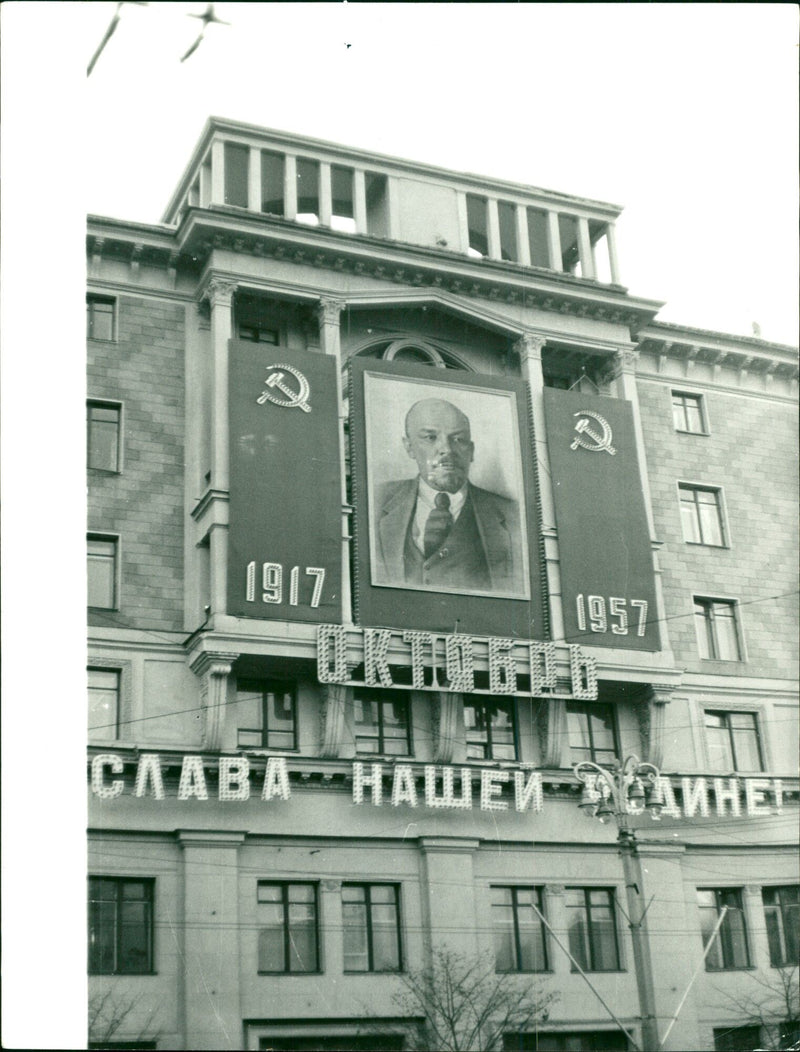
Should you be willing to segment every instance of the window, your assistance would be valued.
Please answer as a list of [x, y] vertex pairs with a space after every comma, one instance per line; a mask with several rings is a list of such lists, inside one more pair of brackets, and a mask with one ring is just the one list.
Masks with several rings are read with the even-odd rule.
[[694, 597], [694, 608], [699, 654], [702, 659], [711, 659], [737, 661], [741, 660], [741, 652], [735, 602], [699, 597]]
[[154, 1050], [158, 1048], [157, 1041], [88, 1041], [88, 1050], [97, 1049], [107, 1050], [105, 1052], [112, 1052], [112, 1050]]
[[548, 244], [548, 221], [546, 212], [537, 209], [527, 208], [527, 219], [530, 259], [532, 265], [546, 268], [550, 268], [550, 260]]
[[115, 669], [97, 668], [88, 668], [89, 709], [88, 718], [88, 727], [91, 737], [96, 740], [115, 740], [118, 736], [119, 701], [120, 695], [120, 671]]
[[87, 296], [87, 338], [93, 340], [113, 341], [115, 326], [115, 300], [110, 297]]
[[297, 210], [296, 217], [297, 221], [311, 225], [319, 225], [319, 166], [318, 162], [306, 159], [298, 158], [296, 162]]
[[117, 609], [117, 575], [118, 543], [116, 538], [90, 533], [87, 537], [87, 569], [88, 581], [87, 598], [89, 607], [105, 609]]
[[249, 147], [232, 143], [226, 143], [224, 150], [224, 194], [225, 204], [246, 208], [248, 204], [249, 154]]
[[512, 202], [498, 201], [498, 223], [501, 260], [517, 261], [518, 257], [516, 223], [516, 207]]
[[387, 692], [388, 696], [382, 697], [383, 692], [355, 689], [354, 694], [354, 723], [356, 752], [389, 755], [412, 755], [410, 734], [409, 703], [407, 695], [398, 691]]
[[389, 218], [388, 187], [387, 176], [375, 173], [367, 172], [365, 178], [367, 233], [374, 236], [383, 237], [389, 237]]
[[120, 469], [121, 406], [117, 403], [90, 401], [87, 404], [87, 465], [91, 469], [117, 473]]
[[566, 706], [568, 733], [570, 749], [570, 763], [588, 760], [603, 764], [613, 764], [619, 753], [616, 730], [616, 722], [614, 708], [611, 704], [595, 703], [568, 702]]
[[719, 489], [679, 485], [680, 507], [684, 540], [688, 543], [712, 546], [722, 546], [726, 545]]
[[342, 897], [344, 940], [344, 970], [351, 972], [395, 972], [401, 970], [401, 956], [399, 910], [399, 889], [395, 884], [348, 884], [342, 885]]
[[673, 390], [672, 398], [673, 423], [676, 431], [703, 434], [707, 434], [702, 396]]
[[404, 1036], [400, 1034], [377, 1034], [373, 1035], [355, 1034], [342, 1034], [340, 1035], [321, 1035], [289, 1037], [260, 1037], [258, 1047], [269, 1052], [400, 1052], [407, 1047]]
[[269, 151], [261, 151], [261, 212], [282, 216], [284, 215], [284, 155]]
[[517, 755], [516, 745], [515, 704], [512, 699], [493, 701], [468, 700], [464, 705], [467, 757], [473, 759], [502, 759], [515, 760]]
[[239, 725], [237, 745], [241, 748], [262, 748], [288, 750], [297, 750], [297, 722], [295, 689], [293, 684], [277, 681], [245, 681], [237, 681], [236, 697]]
[[350, 233], [356, 233], [354, 214], [354, 171], [350, 168], [333, 165], [331, 169], [331, 184], [332, 206], [331, 225], [332, 229]]
[[585, 971], [612, 971], [620, 969], [620, 963], [616, 929], [614, 897], [614, 890], [608, 889], [575, 887], [566, 889], [566, 905], [568, 916], [569, 949], [572, 955]]
[[467, 193], [466, 198], [468, 233], [468, 254], [474, 257], [485, 257], [488, 253], [487, 199]]
[[720, 1028], [714, 1028], [713, 1033], [715, 1052], [750, 1052], [760, 1046], [760, 1026], [751, 1026], [739, 1026]]
[[762, 897], [765, 915], [771, 966], [776, 967], [800, 965], [800, 886], [762, 888]]
[[743, 911], [741, 890], [734, 888], [722, 889], [698, 889], [697, 893], [701, 924], [702, 944], [706, 945], [716, 924], [723, 907], [728, 907], [728, 911], [711, 948], [706, 958], [706, 971], [747, 968], [750, 964], [747, 938]]
[[561, 246], [562, 262], [562, 270], [577, 276], [582, 276], [578, 240], [578, 222], [577, 217], [563, 214], [558, 214], [558, 226]]
[[259, 881], [257, 891], [258, 927], [258, 973], [309, 973], [318, 972], [317, 884], [312, 883], [291, 883]]
[[756, 714], [743, 712], [717, 711], [706, 711], [704, 715], [710, 765], [714, 771], [746, 773], [764, 771]]
[[279, 331], [274, 304], [259, 298], [245, 295], [236, 297], [235, 306], [235, 330], [238, 338], [247, 341], [275, 345], [279, 344]]
[[88, 920], [89, 924], [89, 973], [97, 975], [148, 974], [153, 972], [153, 893], [154, 883], [153, 879], [90, 877], [89, 882]]
[[537, 972], [546, 971], [548, 967], [544, 926], [533, 907], [543, 912], [541, 887], [501, 887], [492, 887], [492, 925], [494, 936], [496, 967], [497, 972]]
[[504, 1035], [503, 1046], [504, 1052], [627, 1052], [629, 1046], [626, 1036], [618, 1029], [605, 1031], [592, 1029], [584, 1031], [538, 1032]]

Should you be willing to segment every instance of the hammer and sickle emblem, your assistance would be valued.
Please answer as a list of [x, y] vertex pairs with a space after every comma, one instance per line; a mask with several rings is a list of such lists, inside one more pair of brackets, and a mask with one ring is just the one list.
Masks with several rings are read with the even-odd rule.
[[[284, 363], [279, 363], [266, 367], [269, 374], [265, 382], [267, 388], [257, 399], [257, 404], [263, 405], [267, 401], [282, 407], [298, 407], [304, 412], [309, 414], [312, 410], [308, 402], [310, 388], [307, 378], [298, 370], [291, 366]], [[285, 373], [289, 374], [297, 380], [298, 388], [297, 392], [284, 381]], [[278, 391], [286, 397], [281, 399], [277, 394]]]
[[[578, 436], [572, 441], [570, 448], [575, 451], [578, 447], [594, 452], [605, 451], [614, 456], [617, 450], [610, 444], [613, 437], [611, 426], [600, 414], [590, 411], [582, 411], [573, 415], [581, 418], [576, 424], [574, 429]], [[602, 434], [598, 434], [595, 430], [591, 430], [591, 421], [586, 418], [591, 418], [599, 424], [602, 429]], [[591, 443], [586, 441], [586, 438], [590, 439]]]

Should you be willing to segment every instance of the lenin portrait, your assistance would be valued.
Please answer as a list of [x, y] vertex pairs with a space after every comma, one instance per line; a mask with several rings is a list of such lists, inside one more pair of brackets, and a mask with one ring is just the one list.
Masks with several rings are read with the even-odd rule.
[[517, 405], [514, 392], [367, 373], [364, 378], [371, 570], [372, 585], [525, 599], [529, 598], [528, 558]]

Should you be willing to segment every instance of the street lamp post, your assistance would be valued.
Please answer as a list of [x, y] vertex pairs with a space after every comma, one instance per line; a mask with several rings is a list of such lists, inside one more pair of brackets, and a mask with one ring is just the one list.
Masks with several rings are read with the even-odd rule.
[[635, 834], [630, 818], [648, 812], [653, 820], [658, 820], [663, 806], [658, 788], [659, 770], [654, 764], [640, 761], [636, 755], [630, 755], [621, 763], [617, 762], [609, 769], [589, 761], [577, 762], [573, 767], [576, 778], [583, 784], [580, 807], [588, 817], [594, 817], [605, 823], [614, 818], [618, 829], [618, 844], [622, 859], [642, 1025], [642, 1043], [645, 1050], [657, 1050], [659, 1046], [650, 950], [646, 938], [642, 875]]

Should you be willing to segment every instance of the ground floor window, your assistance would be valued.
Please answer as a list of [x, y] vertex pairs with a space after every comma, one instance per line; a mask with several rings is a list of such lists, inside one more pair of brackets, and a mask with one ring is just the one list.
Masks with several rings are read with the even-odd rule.
[[272, 1052], [401, 1052], [405, 1046], [404, 1035], [367, 1035], [305, 1036], [276, 1038], [260, 1037], [258, 1048]]
[[736, 1026], [735, 1027], [715, 1028], [713, 1032], [715, 1052], [751, 1052], [759, 1047], [760, 1041], [760, 1026]]
[[536, 1033], [510, 1034], [505, 1035], [503, 1045], [504, 1052], [627, 1052], [629, 1045], [625, 1034], [618, 1030], [594, 1030], [590, 1031], [558, 1032], [540, 1031]]

